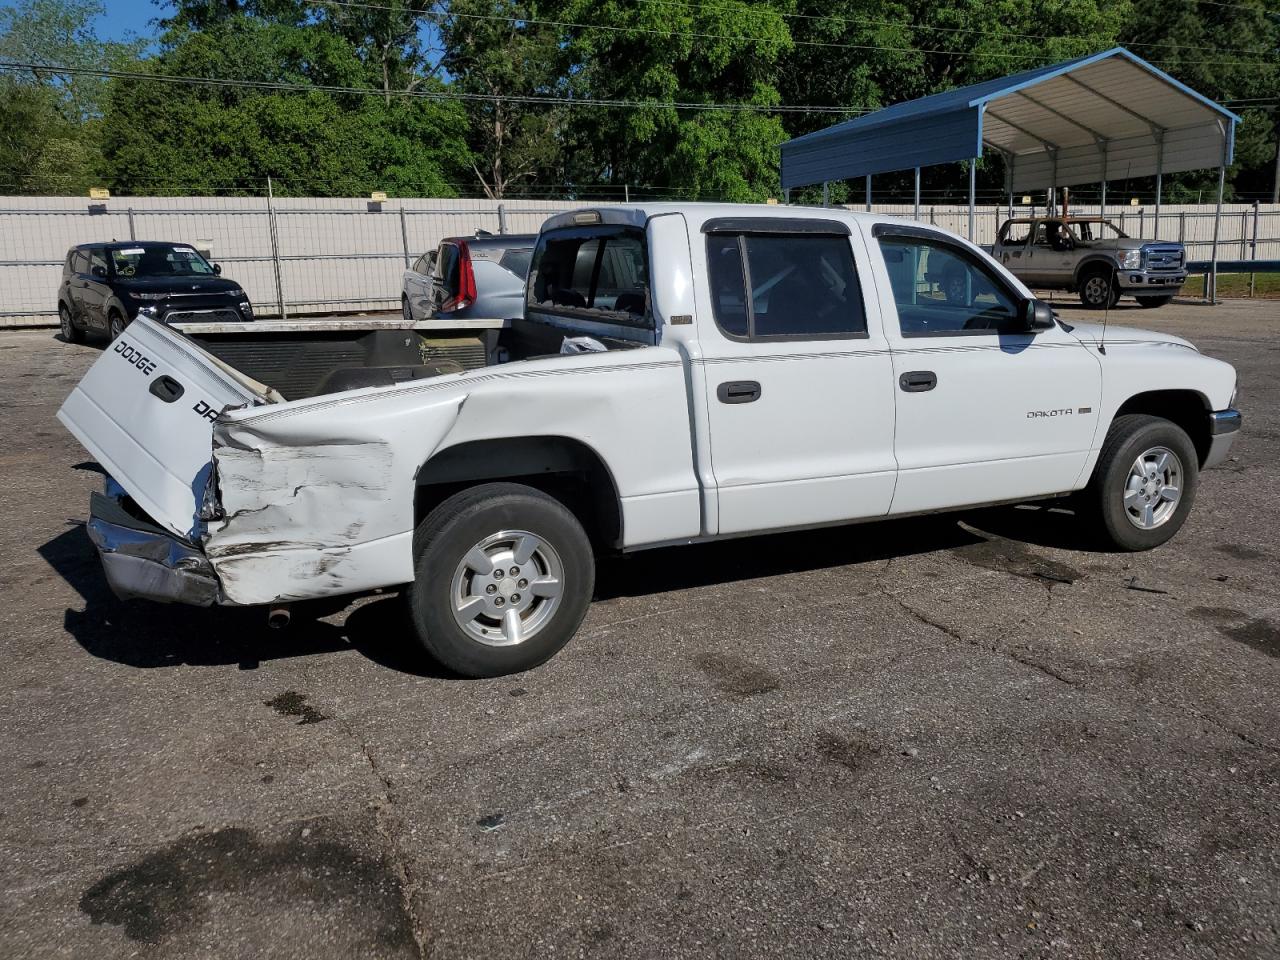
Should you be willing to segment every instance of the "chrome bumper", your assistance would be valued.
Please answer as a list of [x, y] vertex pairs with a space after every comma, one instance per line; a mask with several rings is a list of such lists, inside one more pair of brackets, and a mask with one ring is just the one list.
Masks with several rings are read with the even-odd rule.
[[1157, 295], [1176, 294], [1188, 278], [1185, 270], [1174, 273], [1156, 273], [1143, 270], [1127, 270], [1119, 269], [1116, 274], [1118, 287], [1125, 292], [1141, 294], [1148, 291]]
[[87, 531], [99, 553], [108, 584], [120, 599], [141, 598], [161, 602], [177, 602], [208, 607], [220, 600], [220, 584], [208, 560], [199, 548], [144, 520], [139, 520], [127, 512], [121, 504], [122, 490], [112, 481], [108, 480], [106, 494], [92, 493]]
[[1226, 461], [1235, 438], [1242, 425], [1242, 416], [1239, 411], [1232, 409], [1216, 411], [1209, 414], [1210, 422], [1210, 441], [1209, 450], [1201, 469], [1214, 467]]

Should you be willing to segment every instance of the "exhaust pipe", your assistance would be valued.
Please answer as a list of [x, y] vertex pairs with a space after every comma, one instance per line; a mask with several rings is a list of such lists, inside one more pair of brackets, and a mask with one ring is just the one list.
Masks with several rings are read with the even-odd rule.
[[267, 620], [268, 625], [271, 629], [278, 630], [285, 628], [289, 625], [291, 618], [291, 608], [290, 604], [278, 604], [270, 607], [268, 611]]

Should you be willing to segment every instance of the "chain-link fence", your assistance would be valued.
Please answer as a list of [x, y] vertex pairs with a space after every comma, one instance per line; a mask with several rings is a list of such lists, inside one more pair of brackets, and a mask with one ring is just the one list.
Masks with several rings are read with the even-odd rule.
[[[580, 201], [410, 199], [376, 202], [360, 199], [174, 198], [113, 198], [104, 202], [67, 197], [0, 197], [0, 327], [49, 325], [56, 322], [57, 291], [68, 248], [84, 242], [119, 240], [169, 240], [199, 248], [244, 287], [260, 316], [305, 316], [399, 309], [402, 270], [446, 236], [467, 235], [483, 229], [493, 233], [535, 233], [549, 215], [587, 205]], [[1215, 211], [1206, 206], [1165, 206], [1157, 230], [1153, 208], [1113, 207], [1108, 213], [1121, 229], [1135, 237], [1183, 241], [1190, 260], [1210, 259]], [[1280, 259], [1280, 205], [1231, 205], [1224, 208], [1219, 241], [1219, 259]], [[966, 236], [968, 229], [968, 207], [961, 205], [921, 207], [921, 220]], [[1009, 210], [986, 205], [975, 210], [975, 242], [990, 245]], [[914, 211], [911, 204], [874, 204], [875, 213], [911, 218]], [[1030, 213], [1032, 208], [1014, 207], [1015, 216]]]

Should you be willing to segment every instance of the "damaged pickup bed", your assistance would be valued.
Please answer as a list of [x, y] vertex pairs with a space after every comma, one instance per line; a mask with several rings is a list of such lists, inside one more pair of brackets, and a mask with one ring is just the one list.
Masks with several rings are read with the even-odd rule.
[[[537, 369], [499, 387], [492, 368], [467, 371], [455, 362], [380, 364], [387, 352], [370, 351], [373, 366], [309, 370], [313, 392], [294, 401], [226, 364], [191, 339], [147, 318], [139, 318], [113, 343], [64, 403], [58, 418], [92, 451], [111, 476], [103, 493], [93, 495], [88, 532], [101, 553], [109, 582], [119, 596], [199, 604], [273, 604], [358, 591], [413, 580], [407, 541], [413, 529], [420, 468], [444, 441], [474, 440], [494, 431], [483, 410], [523, 403]], [[507, 342], [562, 347], [566, 333], [522, 335], [517, 331]], [[475, 386], [487, 388], [465, 421], [462, 413]], [[558, 352], [542, 361], [545, 369], [571, 357]], [[641, 344], [605, 336], [615, 350]], [[551, 464], [574, 465], [549, 451]], [[542, 401], [553, 401], [556, 388], [547, 387]], [[599, 357], [583, 356], [579, 362], [599, 363]], [[499, 355], [510, 363], [510, 345]]]
[[976, 246], [942, 230], [841, 211], [796, 207], [643, 205], [571, 212], [550, 219], [539, 235], [527, 277], [523, 315], [504, 325], [469, 370], [403, 330], [332, 339], [294, 357], [252, 341], [208, 343], [140, 317], [108, 347], [62, 406], [58, 416], [112, 477], [93, 502], [89, 529], [113, 587], [120, 595], [199, 604], [273, 604], [403, 586], [413, 633], [430, 654], [462, 675], [491, 676], [527, 669], [553, 656], [575, 633], [592, 599], [597, 553], [1070, 495], [1080, 517], [1111, 548], [1145, 551], [1174, 537], [1194, 503], [1199, 471], [1224, 461], [1242, 419], [1234, 407], [1235, 371], [1176, 337], [1136, 329], [1064, 324], [1015, 277]]

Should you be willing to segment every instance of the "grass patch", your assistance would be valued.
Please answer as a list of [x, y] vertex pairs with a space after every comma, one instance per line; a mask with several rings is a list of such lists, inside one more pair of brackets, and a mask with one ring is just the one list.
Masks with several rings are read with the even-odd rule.
[[[1248, 298], [1249, 294], [1249, 274], [1219, 274], [1217, 288], [1219, 298]], [[1259, 273], [1255, 275], [1254, 296], [1258, 298], [1280, 299], [1280, 274], [1272, 273]], [[1190, 276], [1182, 289], [1182, 295], [1190, 297], [1206, 297], [1204, 274]]]

